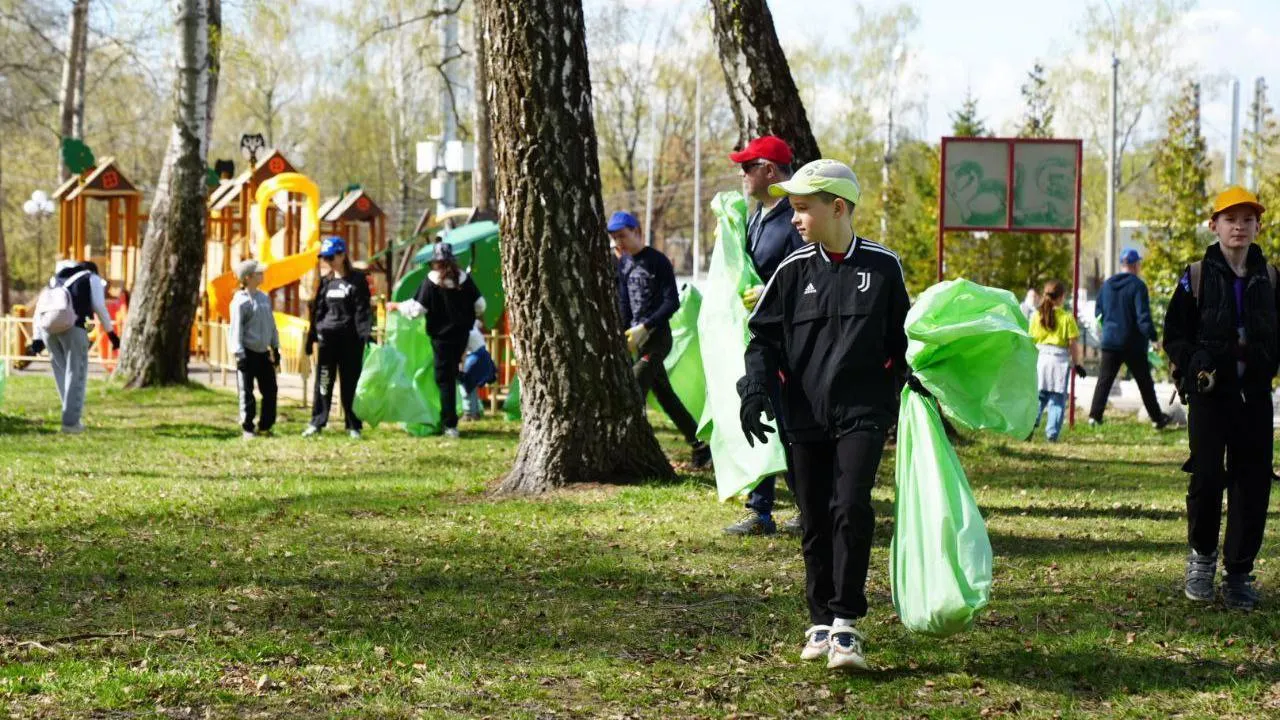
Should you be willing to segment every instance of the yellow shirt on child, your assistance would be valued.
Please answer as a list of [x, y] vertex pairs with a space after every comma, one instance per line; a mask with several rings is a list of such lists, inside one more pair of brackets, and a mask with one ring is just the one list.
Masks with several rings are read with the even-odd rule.
[[1056, 321], [1054, 330], [1047, 330], [1042, 324], [1039, 310], [1033, 313], [1030, 320], [1030, 336], [1037, 345], [1052, 345], [1062, 347], [1067, 347], [1079, 337], [1079, 329], [1074, 316], [1061, 308], [1056, 308], [1054, 312]]

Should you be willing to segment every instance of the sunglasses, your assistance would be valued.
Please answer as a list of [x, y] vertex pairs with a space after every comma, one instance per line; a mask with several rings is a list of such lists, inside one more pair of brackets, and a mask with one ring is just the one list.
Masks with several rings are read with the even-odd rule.
[[769, 161], [761, 160], [755, 160], [742, 164], [741, 168], [742, 174], [748, 174], [756, 169], [767, 165]]

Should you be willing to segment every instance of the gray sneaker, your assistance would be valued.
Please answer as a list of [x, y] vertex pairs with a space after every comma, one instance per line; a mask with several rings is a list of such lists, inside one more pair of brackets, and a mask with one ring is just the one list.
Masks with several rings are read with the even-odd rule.
[[308, 425], [306, 429], [302, 432], [302, 437], [311, 437], [316, 436], [320, 434], [322, 430], [320, 427], [312, 425]]
[[771, 519], [752, 512], [739, 521], [725, 528], [724, 532], [729, 535], [740, 536], [765, 535], [774, 535], [777, 530], [775, 522]]
[[1223, 587], [1224, 603], [1228, 608], [1249, 612], [1254, 610], [1259, 601], [1259, 595], [1253, 584], [1255, 577], [1247, 573], [1225, 574]]
[[797, 514], [784, 522], [779, 526], [779, 530], [786, 535], [796, 537], [801, 537], [803, 533], [800, 516]]
[[1212, 602], [1214, 598], [1214, 581], [1216, 574], [1217, 552], [1207, 555], [1202, 555], [1191, 549], [1187, 558], [1184, 593], [1188, 599], [1198, 602]]

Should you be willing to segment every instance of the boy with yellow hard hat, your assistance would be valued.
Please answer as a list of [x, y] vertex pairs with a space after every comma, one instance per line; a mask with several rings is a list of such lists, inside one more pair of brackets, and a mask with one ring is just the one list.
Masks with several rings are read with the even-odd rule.
[[1223, 599], [1228, 608], [1251, 611], [1259, 601], [1252, 572], [1263, 538], [1270, 491], [1273, 442], [1273, 412], [1271, 384], [1280, 363], [1280, 300], [1276, 271], [1255, 242], [1265, 207], [1247, 190], [1233, 185], [1215, 197], [1209, 227], [1218, 240], [1184, 271], [1169, 303], [1164, 325], [1165, 349], [1180, 375], [1180, 389], [1189, 399], [1189, 460], [1184, 467], [1190, 474], [1187, 505], [1189, 551], [1185, 577], [1185, 596], [1195, 602], [1213, 602], [1224, 490], [1227, 497], [1227, 520], [1222, 552], [1224, 572]]

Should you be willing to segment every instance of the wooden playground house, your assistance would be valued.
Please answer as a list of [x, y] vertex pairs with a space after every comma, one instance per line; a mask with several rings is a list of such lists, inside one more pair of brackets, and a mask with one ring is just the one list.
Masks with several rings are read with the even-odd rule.
[[[208, 200], [208, 225], [206, 259], [202, 287], [218, 276], [231, 271], [239, 261], [253, 256], [256, 240], [251, 232], [252, 210], [258, 186], [270, 178], [285, 172], [298, 172], [279, 151], [272, 150], [262, 160], [233, 179], [222, 181], [211, 193]], [[266, 215], [266, 233], [273, 238], [273, 249], [278, 257], [295, 254], [301, 251], [301, 219], [304, 199], [290, 192], [285, 208], [273, 203]], [[289, 314], [301, 315], [303, 310], [302, 282], [297, 282], [272, 292], [278, 309]]]
[[[321, 236], [341, 236], [347, 244], [349, 260], [354, 263], [368, 263], [386, 248], [387, 241], [386, 228], [386, 215], [372, 198], [362, 189], [356, 189], [328, 200], [319, 209]], [[381, 273], [371, 273], [371, 277], [380, 278]]]
[[[141, 225], [148, 218], [139, 210], [143, 194], [126, 178], [112, 158], [106, 158], [94, 168], [68, 179], [52, 194], [58, 208], [59, 238], [58, 257], [75, 261], [94, 260], [110, 283], [124, 290], [131, 290], [137, 271]], [[89, 243], [89, 199], [106, 204], [101, 247]], [[89, 253], [100, 249], [102, 253], [94, 255]]]

